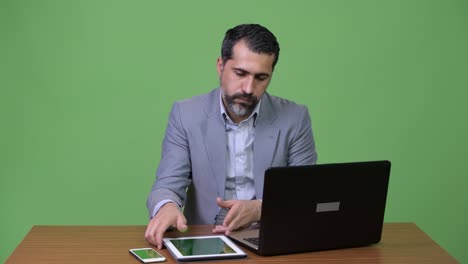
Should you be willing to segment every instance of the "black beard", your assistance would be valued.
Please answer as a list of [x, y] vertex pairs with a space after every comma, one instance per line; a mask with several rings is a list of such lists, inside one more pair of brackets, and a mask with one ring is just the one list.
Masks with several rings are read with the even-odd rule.
[[[244, 117], [248, 116], [252, 113], [256, 106], [258, 102], [258, 98], [255, 96], [251, 94], [238, 93], [231, 96], [224, 93], [224, 98], [227, 108], [234, 114], [240, 117]], [[246, 101], [248, 101], [248, 103], [237, 103], [236, 104], [235, 99], [242, 99]]]

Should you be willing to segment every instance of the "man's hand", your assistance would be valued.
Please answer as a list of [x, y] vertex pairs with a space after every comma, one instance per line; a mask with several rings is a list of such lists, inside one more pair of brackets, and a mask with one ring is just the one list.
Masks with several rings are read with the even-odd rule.
[[146, 229], [145, 236], [146, 240], [157, 247], [158, 249], [162, 249], [162, 240], [164, 232], [170, 227], [176, 227], [179, 231], [183, 232], [187, 231], [186, 218], [175, 203], [169, 202], [161, 207], [156, 215], [150, 221]]
[[228, 200], [224, 201], [218, 197], [216, 201], [219, 206], [223, 208], [227, 208], [229, 210], [225, 218], [222, 226], [216, 226], [213, 230], [214, 233], [225, 233], [225, 235], [229, 235], [231, 231], [247, 227], [254, 222], [259, 221], [261, 216], [261, 206], [262, 202], [259, 200]]

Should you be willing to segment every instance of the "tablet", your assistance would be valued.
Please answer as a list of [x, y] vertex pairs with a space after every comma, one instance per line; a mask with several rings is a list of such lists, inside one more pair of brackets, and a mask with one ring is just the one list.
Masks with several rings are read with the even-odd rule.
[[243, 251], [224, 235], [216, 235], [212, 236], [197, 236], [173, 238], [164, 238], [163, 241], [165, 245], [174, 257], [179, 261], [209, 260], [214, 259], [242, 258], [248, 256]]

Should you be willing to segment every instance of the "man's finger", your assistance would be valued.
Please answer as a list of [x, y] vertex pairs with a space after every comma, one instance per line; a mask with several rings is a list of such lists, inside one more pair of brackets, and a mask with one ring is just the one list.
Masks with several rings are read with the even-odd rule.
[[[162, 239], [164, 231], [161, 231], [161, 228], [157, 228], [154, 236], [155, 238], [155, 246], [159, 249], [163, 248], [162, 247]], [[166, 226], [166, 228], [164, 230], [168, 228]]]
[[148, 240], [150, 242], [151, 242], [150, 239], [150, 231], [151, 225], [148, 225], [145, 231], [145, 234], [144, 235], [147, 241]]
[[145, 233], [145, 237], [147, 240], [149, 242], [154, 245], [155, 245], [156, 241], [155, 240], [155, 230], [157, 226], [157, 224], [155, 224], [152, 220], [148, 226]]
[[231, 208], [233, 205], [235, 201], [236, 200], [223, 200], [219, 197], [217, 197], [216, 201], [219, 206], [225, 208]]
[[225, 233], [227, 229], [227, 227], [219, 225], [218, 225], [211, 231], [214, 233]]
[[237, 216], [239, 212], [238, 211], [236, 208], [231, 209], [233, 210], [229, 210], [227, 214], [224, 219], [223, 224], [224, 226], [228, 226]]
[[188, 226], [186, 225], [186, 221], [185, 217], [181, 214], [177, 219], [177, 229], [181, 232], [186, 232], [188, 230]]
[[235, 217], [227, 227], [227, 230], [225, 231], [225, 235], [230, 235], [231, 231], [235, 230], [239, 227], [236, 226], [238, 221], [237, 217], [236, 219]]

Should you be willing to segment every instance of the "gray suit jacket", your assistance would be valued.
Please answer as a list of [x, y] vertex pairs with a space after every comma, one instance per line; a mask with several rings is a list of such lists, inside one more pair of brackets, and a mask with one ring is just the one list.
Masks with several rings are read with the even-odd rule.
[[[220, 87], [207, 94], [201, 95], [190, 99], [174, 103], [171, 111], [162, 149], [162, 157], [156, 175], [156, 180], [147, 201], [150, 217], [156, 204], [165, 199], [171, 199], [183, 207], [188, 224], [212, 224], [220, 208], [216, 204], [216, 197], [224, 198], [224, 193], [227, 169], [227, 139], [224, 121], [220, 111]], [[254, 129], [254, 180], [257, 199], [262, 199], [264, 171], [269, 167], [314, 164], [317, 159], [309, 114], [307, 108], [296, 103], [264, 93]]]

